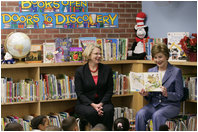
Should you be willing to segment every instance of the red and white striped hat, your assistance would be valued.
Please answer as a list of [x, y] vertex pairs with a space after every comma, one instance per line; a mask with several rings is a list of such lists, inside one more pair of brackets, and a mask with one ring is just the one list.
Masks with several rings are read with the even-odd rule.
[[136, 16], [136, 21], [137, 25], [135, 25], [135, 29], [137, 29], [139, 27], [147, 27], [144, 25], [144, 21], [146, 17], [146, 14], [143, 12], [139, 12]]

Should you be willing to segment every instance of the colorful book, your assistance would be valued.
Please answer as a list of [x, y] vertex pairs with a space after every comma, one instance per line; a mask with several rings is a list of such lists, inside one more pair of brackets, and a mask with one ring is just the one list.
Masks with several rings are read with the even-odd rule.
[[119, 41], [119, 50], [120, 56], [120, 60], [126, 60], [127, 58], [128, 44], [128, 38], [120, 38]]
[[30, 53], [26, 56], [25, 61], [28, 63], [42, 63], [43, 58], [42, 57], [42, 45], [31, 45]]
[[82, 47], [71, 47], [70, 50], [70, 62], [81, 62], [82, 60]]
[[170, 55], [169, 60], [172, 61], [185, 61], [187, 60], [187, 56], [186, 55], [181, 47], [181, 45], [179, 43], [181, 39], [185, 36], [189, 37], [187, 36], [189, 36], [189, 32], [169, 32], [167, 33], [168, 43], [168, 47], [170, 50]]
[[70, 61], [70, 48], [72, 45], [72, 39], [70, 38], [56, 38], [55, 41], [56, 45], [56, 49], [57, 53], [55, 56], [56, 56], [56, 60], [55, 58], [56, 63], [61, 62], [65, 62]]
[[87, 45], [92, 44], [96, 44], [96, 37], [80, 37], [79, 40], [79, 45], [77, 46], [82, 47], [83, 51], [85, 49]]
[[101, 47], [101, 54], [102, 56], [101, 56], [103, 60], [103, 52], [104, 39], [96, 39], [96, 43]]
[[55, 49], [55, 43], [44, 43], [43, 46], [43, 63], [54, 63], [55, 61], [55, 51], [56, 47]]
[[142, 73], [130, 72], [129, 76], [130, 82], [130, 91], [140, 91], [141, 89], [145, 89], [145, 90], [150, 92], [153, 91], [161, 91], [160, 85], [161, 87], [162, 85], [162, 74], [157, 72], [148, 72]]
[[116, 61], [118, 57], [119, 49], [118, 51], [119, 43], [119, 39], [115, 38], [110, 38], [112, 39], [105, 39], [107, 40], [105, 41], [110, 43], [111, 52], [111, 56], [110, 54], [111, 58], [110, 56], [111, 60]]

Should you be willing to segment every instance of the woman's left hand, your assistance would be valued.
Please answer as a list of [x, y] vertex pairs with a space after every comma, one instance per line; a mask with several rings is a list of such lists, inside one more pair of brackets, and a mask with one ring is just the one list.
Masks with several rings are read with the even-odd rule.
[[167, 93], [167, 88], [166, 88], [163, 86], [160, 87], [162, 91], [161, 91], [163, 96], [167, 97], [168, 96]]

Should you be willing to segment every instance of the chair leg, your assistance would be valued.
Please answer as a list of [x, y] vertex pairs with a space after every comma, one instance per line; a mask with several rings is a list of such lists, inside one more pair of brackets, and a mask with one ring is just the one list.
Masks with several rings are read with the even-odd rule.
[[175, 127], [174, 131], [177, 131], [178, 127], [178, 123], [179, 124], [176, 120], [175, 122]]

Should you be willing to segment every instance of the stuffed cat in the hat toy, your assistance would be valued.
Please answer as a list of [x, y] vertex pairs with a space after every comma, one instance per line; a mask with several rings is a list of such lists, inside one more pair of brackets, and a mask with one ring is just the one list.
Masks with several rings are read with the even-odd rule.
[[[136, 17], [136, 23], [137, 23], [134, 28], [135, 28], [136, 34], [136, 40], [133, 44], [130, 50], [129, 50], [127, 59], [130, 60], [143, 60], [146, 55], [146, 52], [144, 52], [143, 39], [146, 38], [147, 38], [148, 34], [148, 26], [144, 25], [144, 21], [146, 17], [146, 14], [142, 12], [141, 12], [137, 14]], [[132, 51], [132, 54], [130, 54], [130, 51]]]

